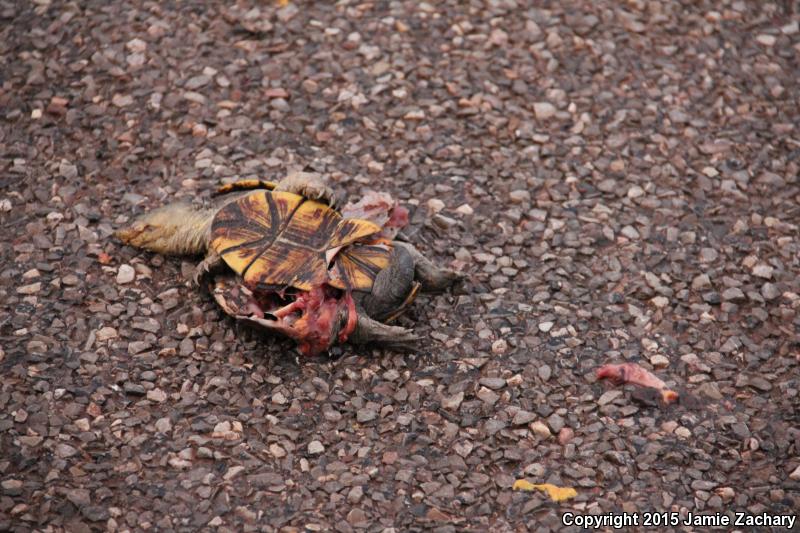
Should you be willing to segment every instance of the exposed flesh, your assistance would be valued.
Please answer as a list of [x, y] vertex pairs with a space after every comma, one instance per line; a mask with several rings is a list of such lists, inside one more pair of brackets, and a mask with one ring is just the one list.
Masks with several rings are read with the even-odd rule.
[[350, 202], [342, 208], [341, 213], [344, 218], [361, 219], [373, 222], [382, 228], [379, 236], [388, 239], [393, 239], [401, 229], [409, 223], [409, 214], [407, 209], [399, 205], [389, 194], [375, 191], [368, 191], [356, 202]]
[[227, 313], [238, 319], [253, 323], [262, 327], [280, 332], [296, 340], [300, 351], [305, 355], [315, 355], [328, 349], [332, 344], [345, 342], [356, 326], [357, 316], [353, 299], [349, 293], [327, 286], [316, 287], [311, 290], [282, 294], [276, 291], [259, 291], [255, 294], [230, 276], [217, 276], [212, 292], [215, 298]]
[[667, 404], [677, 400], [679, 396], [678, 393], [668, 388], [665, 382], [647, 370], [634, 363], [627, 363], [623, 364], [607, 364], [601, 367], [595, 372], [598, 379], [607, 378], [618, 384], [629, 383], [640, 386], [652, 388], [659, 391], [663, 401]]

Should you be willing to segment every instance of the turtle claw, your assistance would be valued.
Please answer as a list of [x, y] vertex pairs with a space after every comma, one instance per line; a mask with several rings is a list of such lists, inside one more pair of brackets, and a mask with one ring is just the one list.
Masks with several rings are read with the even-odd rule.
[[191, 285], [195, 287], [200, 287], [202, 283], [209, 274], [220, 269], [224, 264], [224, 262], [220, 256], [215, 253], [211, 253], [196, 266], [191, 279]]
[[276, 187], [275, 190], [289, 192], [300, 195], [308, 199], [322, 202], [327, 204], [332, 207], [338, 204], [338, 198], [334, 191], [318, 173], [300, 172], [294, 172], [286, 176]]
[[332, 205], [334, 202], [334, 194], [332, 189], [326, 185], [319, 183], [314, 183], [312, 184], [308, 184], [301, 189], [301, 194], [305, 197], [310, 199], [320, 201]]

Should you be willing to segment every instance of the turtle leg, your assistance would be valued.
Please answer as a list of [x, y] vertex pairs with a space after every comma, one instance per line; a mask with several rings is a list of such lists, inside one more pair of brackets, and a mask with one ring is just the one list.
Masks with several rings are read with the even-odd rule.
[[413, 348], [415, 342], [420, 338], [410, 329], [397, 326], [390, 326], [369, 318], [366, 314], [359, 313], [356, 326], [352, 334], [348, 337], [348, 341], [357, 344], [377, 343], [397, 347]]
[[415, 279], [420, 282], [422, 291], [427, 292], [441, 292], [463, 279], [463, 275], [450, 269], [438, 267], [429, 260], [422, 254], [410, 243], [399, 241], [393, 241], [394, 246], [403, 248], [408, 252], [414, 263], [414, 267]]
[[324, 202], [333, 207], [339, 203], [340, 199], [336, 197], [334, 190], [327, 184], [320, 174], [299, 171], [288, 174], [275, 188], [275, 191], [282, 191], [289, 192], [303, 196], [311, 200], [318, 200]]
[[384, 321], [396, 317], [415, 297], [420, 284], [414, 281], [414, 260], [409, 252], [404, 247], [393, 247], [392, 255], [388, 266], [382, 270], [376, 275], [371, 291], [361, 298], [360, 304], [365, 313], [374, 319]]
[[226, 265], [222, 257], [213, 251], [209, 251], [209, 254], [196, 266], [192, 278], [193, 285], [199, 286], [205, 277], [211, 273], [220, 272], [224, 267]]
[[394, 311], [387, 315], [384, 319], [385, 322], [391, 322], [401, 315], [405, 310], [416, 298], [420, 291], [421, 285], [419, 282], [414, 281], [410, 291], [407, 295], [404, 301], [398, 306], [394, 310]]

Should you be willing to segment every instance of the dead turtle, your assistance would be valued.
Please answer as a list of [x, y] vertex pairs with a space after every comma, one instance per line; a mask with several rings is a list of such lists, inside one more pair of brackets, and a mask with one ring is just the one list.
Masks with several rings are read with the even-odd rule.
[[394, 318], [413, 300], [418, 291], [442, 291], [460, 278], [455, 272], [435, 266], [410, 244], [394, 239], [398, 230], [407, 222], [407, 212], [386, 194], [372, 193], [338, 211], [332, 206], [334, 195], [318, 174], [297, 171], [278, 183], [250, 179], [221, 187], [215, 205], [203, 209], [180, 202], [148, 212], [115, 235], [129, 245], [169, 255], [207, 255], [197, 268], [195, 279], [198, 283], [207, 273], [215, 273], [210, 286], [212, 293], [225, 312], [240, 320], [293, 337], [305, 355], [318, 353], [348, 340], [358, 343], [378, 342], [403, 346], [417, 339], [410, 329], [384, 324]]

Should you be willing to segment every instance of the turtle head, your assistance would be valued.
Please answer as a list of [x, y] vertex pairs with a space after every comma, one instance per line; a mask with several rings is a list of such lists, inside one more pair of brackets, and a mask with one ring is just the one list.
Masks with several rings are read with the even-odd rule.
[[149, 212], [138, 218], [128, 226], [115, 231], [115, 236], [125, 244], [159, 253], [174, 255], [187, 255], [204, 253], [208, 247], [210, 224], [213, 217], [213, 210], [199, 209], [188, 204], [180, 203], [166, 206]]
[[173, 232], [167, 231], [163, 225], [158, 224], [158, 217], [151, 217], [152, 213], [136, 220], [128, 226], [120, 229], [115, 232], [115, 236], [124, 243], [138, 248], [142, 248], [154, 251], [160, 251], [165, 248], [164, 241], [168, 239]]

